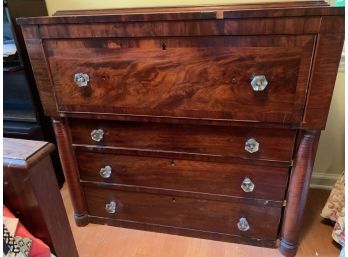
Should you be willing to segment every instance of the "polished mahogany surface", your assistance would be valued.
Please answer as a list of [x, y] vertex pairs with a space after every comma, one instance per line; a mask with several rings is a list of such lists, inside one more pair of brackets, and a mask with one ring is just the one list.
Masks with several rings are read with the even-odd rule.
[[280, 247], [283, 254], [290, 257], [295, 255], [299, 241], [299, 229], [320, 132], [325, 126], [344, 40], [344, 9], [330, 6], [321, 0], [283, 3], [105, 10], [61, 11], [52, 17], [18, 19], [21, 25], [46, 114], [52, 117], [59, 149], [75, 212], [75, 220], [79, 226], [96, 223], [264, 246], [276, 246], [277, 238], [281, 239]]
[[69, 256], [70, 257], [78, 257], [78, 254], [58, 186], [51, 160], [50, 153], [56, 148], [52, 144], [47, 142], [18, 139], [4, 138], [3, 145], [3, 163], [4, 203], [15, 215], [31, 234], [40, 239], [51, 248], [52, 251], [59, 257]]

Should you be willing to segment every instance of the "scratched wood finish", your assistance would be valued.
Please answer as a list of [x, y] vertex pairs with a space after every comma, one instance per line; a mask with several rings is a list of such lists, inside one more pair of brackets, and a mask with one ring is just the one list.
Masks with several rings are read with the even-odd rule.
[[[159, 158], [129, 156], [108, 154], [100, 154], [84, 152], [75, 152], [76, 156], [81, 180], [119, 184], [177, 190], [190, 191], [208, 194], [225, 195], [279, 201], [283, 201], [286, 188], [289, 169], [285, 168], [267, 167], [252, 165], [228, 164]], [[246, 177], [250, 178], [255, 185], [255, 189], [251, 192], [244, 192], [241, 187], [243, 181]], [[113, 169], [110, 178], [103, 178], [98, 172], [107, 165]]]
[[[189, 229], [236, 235], [243, 237], [258, 238], [266, 240], [276, 240], [281, 213], [281, 208], [248, 205], [242, 204], [234, 204], [230, 202], [214, 201], [199, 199], [193, 199], [180, 197], [155, 194], [147, 194], [140, 192], [125, 192], [117, 190], [104, 190], [87, 187], [84, 187], [85, 192], [88, 205], [88, 211], [90, 216], [104, 217], [114, 219], [162, 225], [172, 227], [181, 227]], [[238, 229], [237, 224], [241, 217], [246, 217], [250, 226], [250, 230], [243, 232]], [[113, 214], [107, 213], [104, 206], [112, 200], [116, 202], [116, 213]], [[258, 216], [263, 218], [264, 222], [259, 222]]]
[[[56, 97], [60, 111], [69, 112], [93, 112], [136, 115], [185, 117], [263, 121], [285, 123], [300, 123], [304, 106], [306, 85], [309, 77], [309, 70], [314, 41], [314, 36], [280, 37], [219, 37], [142, 39], [84, 40], [47, 40], [44, 44], [52, 72]], [[253, 75], [265, 75], [269, 83], [268, 87], [262, 92], [254, 92], [250, 84]], [[74, 81], [74, 74], [80, 72], [88, 74], [90, 79], [89, 86], [85, 88], [78, 87]]]
[[[228, 156], [246, 159], [278, 161], [289, 162], [292, 157], [292, 153], [296, 132], [295, 130], [279, 130], [277, 131], [264, 129], [241, 127], [192, 126], [184, 125], [158, 124], [131, 122], [117, 122], [74, 119], [70, 119], [69, 122], [73, 144], [79, 144], [102, 147], [105, 146], [117, 148], [159, 152], [171, 152], [175, 157], [175, 153], [192, 153], [197, 155]], [[259, 144], [259, 152], [250, 153], [245, 150], [245, 142], [250, 138], [254, 138]], [[99, 142], [92, 141], [91, 132], [96, 129], [102, 129], [104, 133], [103, 139]]]

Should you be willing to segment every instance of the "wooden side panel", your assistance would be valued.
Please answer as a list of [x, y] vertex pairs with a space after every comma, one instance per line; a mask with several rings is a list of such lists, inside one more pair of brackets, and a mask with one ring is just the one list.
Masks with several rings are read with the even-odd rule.
[[338, 17], [323, 17], [321, 28], [322, 32], [318, 36], [317, 47], [313, 66], [311, 82], [309, 88], [302, 127], [309, 129], [324, 129], [325, 127], [329, 110], [334, 87], [341, 56], [344, 40], [344, 16]]
[[35, 78], [36, 84], [37, 85], [40, 97], [43, 107], [45, 115], [53, 117], [54, 116], [58, 116], [57, 108], [54, 94], [52, 81], [50, 76], [50, 72], [40, 37], [37, 25], [23, 25], [22, 28], [23, 34], [25, 41], [26, 46]]
[[4, 181], [4, 201], [6, 205], [35, 237], [39, 238], [45, 243], [59, 256], [79, 257], [77, 251], [64, 206], [60, 193], [49, 154], [53, 151], [54, 146], [46, 142], [33, 141], [17, 139], [5, 139], [4, 144], [3, 175]]
[[40, 162], [29, 171], [31, 174], [30, 179], [37, 199], [40, 204], [42, 214], [47, 226], [57, 256], [79, 257], [78, 253], [65, 209], [60, 193], [53, 170], [53, 166], [48, 155], [45, 159]]

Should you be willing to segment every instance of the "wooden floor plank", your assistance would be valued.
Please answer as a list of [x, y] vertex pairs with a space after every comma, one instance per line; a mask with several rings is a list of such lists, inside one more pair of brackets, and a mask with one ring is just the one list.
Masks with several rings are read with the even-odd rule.
[[[73, 219], [73, 211], [66, 184], [61, 191], [65, 206], [79, 253], [80, 257], [189, 257], [280, 257], [282, 256], [277, 249], [273, 249], [230, 243], [157, 233], [91, 224], [85, 227], [77, 227]], [[305, 212], [304, 222], [302, 228], [301, 245], [298, 252], [297, 257], [338, 257], [340, 249], [337, 244], [333, 243], [331, 236], [332, 230], [332, 226], [322, 222], [320, 215], [321, 210], [329, 194], [329, 191], [316, 189], [311, 189], [309, 193], [309, 197]]]

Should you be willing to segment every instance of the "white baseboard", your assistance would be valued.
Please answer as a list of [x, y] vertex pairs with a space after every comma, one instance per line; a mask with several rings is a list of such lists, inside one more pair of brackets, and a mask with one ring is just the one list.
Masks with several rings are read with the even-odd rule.
[[312, 178], [310, 183], [310, 187], [313, 188], [327, 189], [331, 189], [341, 174], [342, 173], [325, 173], [313, 172]]

